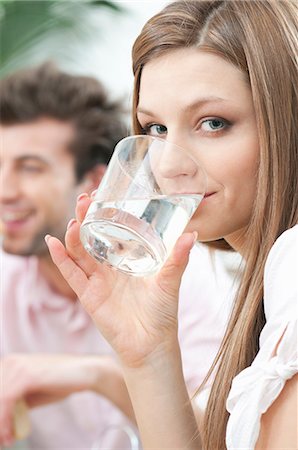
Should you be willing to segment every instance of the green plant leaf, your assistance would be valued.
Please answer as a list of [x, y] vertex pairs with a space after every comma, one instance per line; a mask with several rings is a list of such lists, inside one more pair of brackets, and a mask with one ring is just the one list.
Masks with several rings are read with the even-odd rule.
[[83, 24], [84, 12], [108, 9], [117, 14], [126, 10], [114, 2], [102, 0], [4, 0], [0, 0], [0, 75], [1, 77], [19, 67], [18, 66], [30, 52], [31, 48], [38, 43], [42, 43], [48, 36], [67, 31], [78, 35], [88, 28]]

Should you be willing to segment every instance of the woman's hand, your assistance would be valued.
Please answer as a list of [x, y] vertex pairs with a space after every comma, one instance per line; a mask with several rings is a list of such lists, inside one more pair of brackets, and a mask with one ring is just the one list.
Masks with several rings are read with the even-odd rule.
[[90, 315], [98, 328], [115, 350], [122, 362], [125, 380], [132, 403], [137, 423], [144, 448], [180, 448], [195, 449], [200, 448], [200, 440], [197, 434], [197, 426], [184, 380], [177, 334], [177, 318], [179, 289], [182, 275], [187, 264], [189, 253], [196, 238], [196, 234], [186, 233], [180, 237], [171, 256], [157, 275], [145, 278], [128, 276], [94, 260], [83, 248], [79, 237], [80, 226], [91, 200], [87, 197], [80, 196], [76, 212], [77, 219], [70, 222], [65, 238], [65, 247], [57, 238], [47, 237], [48, 246], [53, 260], [70, 286], [75, 291], [83, 306]]
[[77, 205], [76, 213], [77, 217], [70, 222], [65, 238], [65, 246], [56, 238], [47, 236], [46, 240], [53, 260], [66, 280], [77, 295], [83, 306], [90, 315], [98, 328], [118, 354], [124, 364], [128, 367], [138, 367], [155, 356], [170, 351], [172, 347], [177, 345], [177, 321], [178, 297], [181, 278], [187, 264], [189, 253], [196, 239], [196, 234], [186, 233], [180, 237], [171, 256], [157, 275], [145, 278], [134, 277], [128, 276], [94, 260], [85, 250], [81, 244], [79, 232], [81, 223], [91, 202], [90, 198], [86, 196], [80, 196]]

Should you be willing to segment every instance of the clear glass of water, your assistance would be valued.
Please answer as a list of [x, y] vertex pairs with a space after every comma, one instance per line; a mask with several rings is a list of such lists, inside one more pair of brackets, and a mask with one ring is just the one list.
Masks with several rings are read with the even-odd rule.
[[204, 196], [206, 188], [206, 175], [195, 155], [184, 149], [163, 139], [145, 135], [137, 135], [122, 139], [116, 146], [106, 172], [99, 186], [93, 201], [90, 206], [81, 227], [81, 240], [85, 248], [95, 259], [129, 275], [138, 276], [149, 276], [155, 274], [163, 265], [178, 238], [182, 233]]

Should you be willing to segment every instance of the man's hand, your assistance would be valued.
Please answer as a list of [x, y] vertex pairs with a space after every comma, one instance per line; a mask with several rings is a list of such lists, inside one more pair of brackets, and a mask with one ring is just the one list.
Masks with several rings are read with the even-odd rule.
[[17, 403], [23, 399], [29, 408], [55, 402], [63, 399], [72, 393], [88, 390], [104, 396], [111, 401], [126, 414], [132, 418], [133, 414], [120, 367], [112, 357], [106, 356], [51, 354], [12, 354], [1, 359], [0, 420], [0, 445], [11, 445], [15, 438], [14, 421], [14, 413]]

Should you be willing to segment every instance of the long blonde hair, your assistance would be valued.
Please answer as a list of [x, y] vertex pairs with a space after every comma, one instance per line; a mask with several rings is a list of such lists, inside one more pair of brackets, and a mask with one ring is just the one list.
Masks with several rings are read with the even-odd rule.
[[297, 62], [298, 10], [294, 1], [257, 0], [253, 1], [206, 1], [180, 0], [169, 5], [147, 22], [133, 46], [133, 68], [135, 79], [133, 106], [133, 125], [135, 134], [142, 131], [136, 116], [136, 109], [139, 99], [139, 91], [142, 69], [147, 62], [176, 48], [194, 47], [220, 55], [245, 73], [251, 88], [259, 134], [260, 158], [254, 210], [246, 234], [247, 247], [244, 252], [245, 267], [227, 330], [215, 361], [208, 375], [216, 368], [216, 373], [208, 403], [202, 434], [204, 450], [223, 450], [225, 446], [225, 435], [228, 416], [225, 405], [232, 380], [241, 370], [250, 365], [258, 350], [259, 334], [265, 322], [263, 307], [263, 277], [265, 261], [274, 242], [281, 233], [298, 222], [298, 169], [297, 164], [298, 120], [297, 109], [298, 97]]

